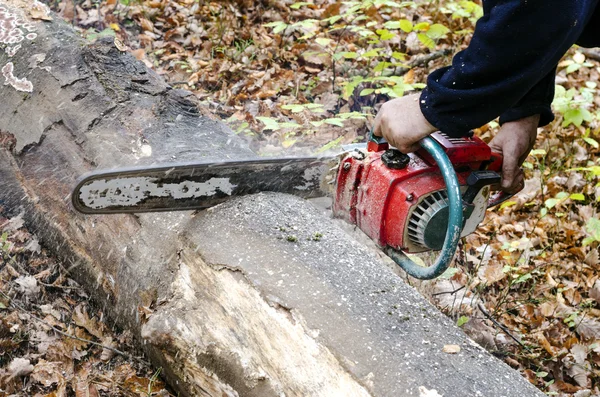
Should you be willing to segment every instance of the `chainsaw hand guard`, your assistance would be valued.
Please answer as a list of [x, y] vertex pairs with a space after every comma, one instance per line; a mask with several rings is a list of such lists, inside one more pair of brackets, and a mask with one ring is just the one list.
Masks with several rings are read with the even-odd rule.
[[461, 234], [463, 222], [463, 208], [459, 182], [451, 162], [442, 148], [431, 137], [426, 137], [421, 141], [421, 145], [433, 158], [437, 164], [443, 177], [446, 186], [449, 204], [449, 216], [445, 239], [440, 253], [435, 263], [429, 267], [423, 267], [417, 264], [413, 261], [403, 252], [390, 247], [385, 248], [385, 253], [408, 274], [419, 279], [433, 279], [445, 272], [454, 257]]

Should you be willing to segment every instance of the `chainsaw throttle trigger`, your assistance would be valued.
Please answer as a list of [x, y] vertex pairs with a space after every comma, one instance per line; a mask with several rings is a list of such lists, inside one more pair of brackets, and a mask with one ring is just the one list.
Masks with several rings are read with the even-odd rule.
[[463, 223], [463, 207], [459, 183], [456, 173], [451, 162], [442, 147], [430, 137], [426, 137], [420, 143], [423, 148], [430, 154], [437, 164], [439, 168], [446, 186], [448, 199], [448, 222], [445, 237], [441, 251], [435, 263], [429, 267], [423, 267], [418, 265], [413, 261], [402, 251], [388, 246], [385, 251], [407, 274], [419, 279], [432, 279], [442, 274], [448, 267], [455, 254], [458, 242], [461, 234]]

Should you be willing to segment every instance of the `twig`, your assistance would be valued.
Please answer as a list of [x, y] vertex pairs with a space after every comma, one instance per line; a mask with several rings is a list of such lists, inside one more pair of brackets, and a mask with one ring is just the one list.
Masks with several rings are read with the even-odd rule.
[[513, 335], [507, 327], [500, 323], [492, 317], [490, 313], [487, 312], [487, 311], [481, 302], [478, 305], [479, 310], [498, 327], [507, 335], [524, 348], [528, 350], [530, 350], [530, 348], [524, 344], [517, 338]]
[[335, 93], [336, 67], [336, 64], [335, 55], [343, 37], [347, 30], [348, 26], [347, 24], [342, 31], [336, 44], [336, 46], [332, 54], [332, 93]]
[[125, 352], [121, 351], [110, 346], [104, 345], [103, 344], [86, 339], [71, 335], [57, 328], [31, 313], [27, 310], [18, 304], [11, 298], [2, 291], [0, 293], [4, 298], [8, 300], [8, 305], [13, 307], [15, 309], [27, 314], [37, 321], [50, 328], [54, 331], [66, 337], [82, 342], [91, 344], [111, 351], [122, 356], [126, 357], [128, 359], [137, 361], [142, 364], [148, 366], [152, 366], [149, 362]]
[[405, 74], [413, 68], [427, 65], [430, 61], [449, 55], [452, 51], [449, 49], [443, 49], [414, 59], [408, 63], [408, 67], [398, 67], [394, 70], [393, 75], [396, 76], [401, 76]]
[[74, 289], [79, 289], [82, 287], [76, 286], [66, 286], [51, 284], [42, 282], [38, 280], [37, 282], [41, 285], [47, 287], [61, 289], [69, 290]]
[[466, 285], [464, 285], [452, 291], [448, 291], [440, 292], [432, 294], [432, 298], [434, 296], [437, 296], [445, 294], [450, 294], [452, 295], [460, 291], [466, 287]]

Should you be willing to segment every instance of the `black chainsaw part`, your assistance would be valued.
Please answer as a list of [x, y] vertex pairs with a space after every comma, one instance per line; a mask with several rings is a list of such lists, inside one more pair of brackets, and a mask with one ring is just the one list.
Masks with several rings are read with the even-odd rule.
[[381, 157], [382, 161], [388, 168], [393, 169], [404, 169], [408, 165], [410, 161], [410, 157], [406, 154], [403, 153], [396, 149], [387, 149]]
[[493, 185], [500, 183], [501, 179], [500, 175], [494, 171], [483, 170], [481, 171], [475, 171], [471, 173], [467, 179], [467, 183], [468, 187], [467, 191], [463, 195], [463, 203], [471, 204], [479, 192], [484, 186], [488, 186]]

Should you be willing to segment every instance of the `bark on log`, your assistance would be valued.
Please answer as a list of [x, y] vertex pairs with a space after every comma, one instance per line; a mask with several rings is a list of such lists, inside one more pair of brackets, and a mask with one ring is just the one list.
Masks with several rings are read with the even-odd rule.
[[[327, 396], [416, 395], [434, 387], [443, 395], [532, 396], [539, 393], [518, 375], [469, 342], [460, 331], [380, 263], [377, 256], [353, 240], [303, 200], [280, 195], [267, 194], [236, 200], [200, 214], [182, 213], [109, 216], [81, 216], [70, 210], [68, 195], [78, 176], [91, 169], [158, 162], [252, 157], [253, 153], [221, 124], [201, 115], [194, 97], [186, 91], [170, 89], [158, 76], [106, 38], [88, 46], [68, 26], [55, 20], [19, 26], [37, 34], [23, 40], [19, 50], [0, 35], [0, 64], [8, 83], [0, 87], [0, 201], [15, 214], [22, 212], [29, 226], [62, 260], [75, 279], [82, 283], [118, 326], [134, 331], [154, 365], [162, 367], [169, 383], [183, 396]], [[33, 3], [22, 0], [0, 0], [0, 18], [22, 12], [22, 22], [30, 23]], [[441, 353], [442, 344], [459, 343], [464, 351], [459, 356]], [[286, 240], [285, 233], [295, 234], [300, 240], [295, 244]], [[322, 241], [306, 240], [317, 232], [323, 234]]]

